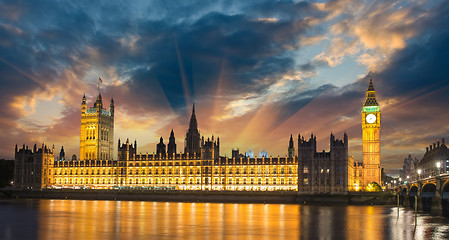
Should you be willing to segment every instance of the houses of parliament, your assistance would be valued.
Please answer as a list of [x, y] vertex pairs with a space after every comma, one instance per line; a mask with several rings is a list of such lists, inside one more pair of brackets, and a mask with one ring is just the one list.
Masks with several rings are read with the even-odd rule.
[[43, 144], [39, 149], [35, 144], [32, 150], [24, 145], [19, 149], [17, 144], [15, 150], [15, 174], [14, 187], [22, 189], [63, 188], [82, 189], [163, 189], [190, 190], [271, 191], [296, 191], [300, 193], [345, 193], [349, 191], [365, 190], [368, 185], [374, 182], [380, 184], [380, 109], [375, 97], [375, 92], [371, 78], [362, 112], [363, 162], [355, 161], [348, 153], [349, 141], [346, 133], [341, 140], [330, 134], [330, 152], [316, 150], [316, 137], [312, 134], [309, 138], [298, 134], [296, 151], [293, 136], [290, 136], [286, 157], [268, 157], [254, 158], [241, 155], [237, 150], [233, 150], [231, 158], [220, 156], [220, 139], [213, 136], [206, 138], [200, 134], [194, 106], [193, 106], [188, 129], [185, 134], [183, 151], [178, 153], [175, 135], [172, 129], [167, 146], [162, 137], [156, 147], [156, 153], [150, 154], [138, 153], [137, 142], [124, 141], [118, 140], [117, 151], [117, 158], [113, 159], [114, 109], [114, 102], [111, 98], [108, 110], [104, 107], [102, 96], [98, 96], [92, 107], [88, 108], [85, 95], [83, 96], [81, 106], [80, 151], [79, 160], [75, 155], [66, 157], [63, 146], [56, 160], [54, 146], [50, 147]]

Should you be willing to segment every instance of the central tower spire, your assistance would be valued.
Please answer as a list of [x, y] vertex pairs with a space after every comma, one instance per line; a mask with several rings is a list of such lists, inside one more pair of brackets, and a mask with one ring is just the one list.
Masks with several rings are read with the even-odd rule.
[[197, 127], [197, 121], [195, 113], [195, 106], [193, 103], [192, 114], [190, 120], [189, 129], [197, 129], [198, 125]]
[[200, 145], [201, 138], [200, 140], [200, 134], [198, 130], [198, 126], [196, 117], [195, 112], [195, 106], [193, 105], [191, 118], [190, 119], [189, 128], [186, 134], [185, 143], [185, 153], [188, 153], [191, 157], [195, 154], [197, 155], [195, 156], [200, 156], [201, 152]]

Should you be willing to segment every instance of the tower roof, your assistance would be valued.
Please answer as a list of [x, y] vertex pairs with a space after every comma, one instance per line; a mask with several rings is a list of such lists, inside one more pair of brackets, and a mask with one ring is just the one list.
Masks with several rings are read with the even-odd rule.
[[367, 91], [366, 102], [365, 100], [364, 106], [379, 106], [379, 105], [376, 99], [375, 95], [375, 91], [372, 80], [372, 73], [370, 73], [370, 82]]

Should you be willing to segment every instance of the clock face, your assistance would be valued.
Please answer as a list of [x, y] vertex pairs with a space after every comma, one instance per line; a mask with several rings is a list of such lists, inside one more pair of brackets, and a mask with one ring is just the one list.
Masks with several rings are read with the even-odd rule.
[[373, 124], [376, 120], [376, 116], [373, 114], [368, 114], [366, 117], [366, 121], [371, 124], [372, 122]]

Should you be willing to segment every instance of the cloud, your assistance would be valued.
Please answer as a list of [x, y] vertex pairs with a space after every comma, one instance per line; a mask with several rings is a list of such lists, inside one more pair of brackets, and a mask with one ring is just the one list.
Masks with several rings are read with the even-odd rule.
[[[384, 147], [383, 156], [389, 166], [395, 166], [400, 151], [411, 151], [424, 142], [447, 133], [447, 126], [442, 119], [447, 119], [445, 112], [447, 81], [445, 72], [448, 12], [445, 2], [411, 1], [370, 1], [340, 0], [323, 3], [283, 1], [213, 1], [186, 1], [175, 4], [165, 1], [139, 2], [119, 1], [112, 3], [99, 1], [94, 6], [84, 1], [40, 3], [29, 1], [0, 2], [1, 8], [7, 10], [0, 18], [0, 98], [4, 106], [0, 111], [1, 134], [11, 137], [3, 142], [0, 154], [10, 156], [13, 143], [44, 141], [67, 145], [67, 151], [77, 153], [77, 138], [79, 134], [79, 110], [81, 97], [85, 92], [89, 106], [97, 94], [98, 73], [104, 81], [101, 87], [103, 98], [107, 102], [114, 96], [117, 114], [115, 137], [137, 139], [142, 151], [152, 152], [151, 146], [161, 135], [166, 136], [173, 127], [178, 139], [182, 138], [190, 114], [191, 104], [195, 100], [201, 133], [207, 135], [222, 135], [223, 153], [232, 147], [269, 146], [268, 152], [283, 155], [290, 134], [316, 132], [324, 141], [332, 130], [338, 134], [348, 131], [354, 152], [360, 152], [360, 110], [367, 84], [367, 70], [374, 71], [375, 84], [383, 112], [383, 138], [392, 144]], [[336, 82], [333, 70], [338, 68], [348, 76], [342, 83]], [[350, 59], [357, 71], [349, 68], [346, 59]], [[51, 103], [57, 106], [50, 110], [41, 110]], [[319, 147], [326, 148], [327, 140]]]

